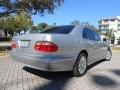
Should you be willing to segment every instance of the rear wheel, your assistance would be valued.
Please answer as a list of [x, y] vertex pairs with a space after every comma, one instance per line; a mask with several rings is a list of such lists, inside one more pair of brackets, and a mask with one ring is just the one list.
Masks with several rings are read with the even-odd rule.
[[111, 57], [112, 57], [112, 54], [111, 49], [108, 49], [106, 53], [106, 61], [110, 61]]
[[76, 62], [74, 66], [73, 72], [74, 76], [79, 76], [79, 77], [84, 75], [86, 73], [87, 69], [87, 58], [86, 54], [82, 53], [78, 56], [78, 57]]

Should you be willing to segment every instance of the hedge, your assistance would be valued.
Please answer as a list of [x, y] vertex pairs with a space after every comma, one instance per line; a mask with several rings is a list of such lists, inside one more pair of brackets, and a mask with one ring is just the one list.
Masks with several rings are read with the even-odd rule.
[[3, 38], [0, 37], [0, 42], [5, 42], [12, 41], [12, 38], [8, 37], [3, 37], [5, 38], [1, 37]]
[[7, 51], [11, 50], [11, 47], [9, 46], [0, 46], [0, 51]]

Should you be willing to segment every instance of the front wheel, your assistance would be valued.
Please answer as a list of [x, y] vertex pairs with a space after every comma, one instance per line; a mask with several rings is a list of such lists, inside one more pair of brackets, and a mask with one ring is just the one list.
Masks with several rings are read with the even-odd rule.
[[106, 59], [105, 57], [106, 61], [110, 61], [110, 60], [112, 56], [112, 54], [111, 49], [108, 49], [106, 53]]
[[73, 69], [73, 75], [76, 76], [80, 77], [84, 75], [86, 73], [87, 69], [87, 58], [86, 54], [82, 53], [78, 56], [78, 57]]

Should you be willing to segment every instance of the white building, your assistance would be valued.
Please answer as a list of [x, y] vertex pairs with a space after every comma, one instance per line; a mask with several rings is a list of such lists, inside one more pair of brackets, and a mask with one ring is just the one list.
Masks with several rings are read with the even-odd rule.
[[105, 32], [109, 30], [113, 30], [113, 32], [115, 36], [115, 40], [114, 44], [118, 44], [120, 41], [120, 16], [116, 16], [114, 17], [102, 18], [98, 21], [99, 29], [101, 29], [103, 33], [104, 32]]

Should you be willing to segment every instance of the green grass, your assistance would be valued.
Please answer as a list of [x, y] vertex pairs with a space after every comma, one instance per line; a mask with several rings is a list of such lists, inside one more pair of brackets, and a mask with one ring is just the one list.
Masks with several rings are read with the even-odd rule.
[[7, 49], [7, 51], [11, 50], [11, 47], [9, 46], [0, 46], [0, 51], [6, 51]]
[[8, 55], [8, 52], [4, 51], [0, 51], [0, 56]]
[[120, 51], [120, 47], [111, 47], [112, 51]]

